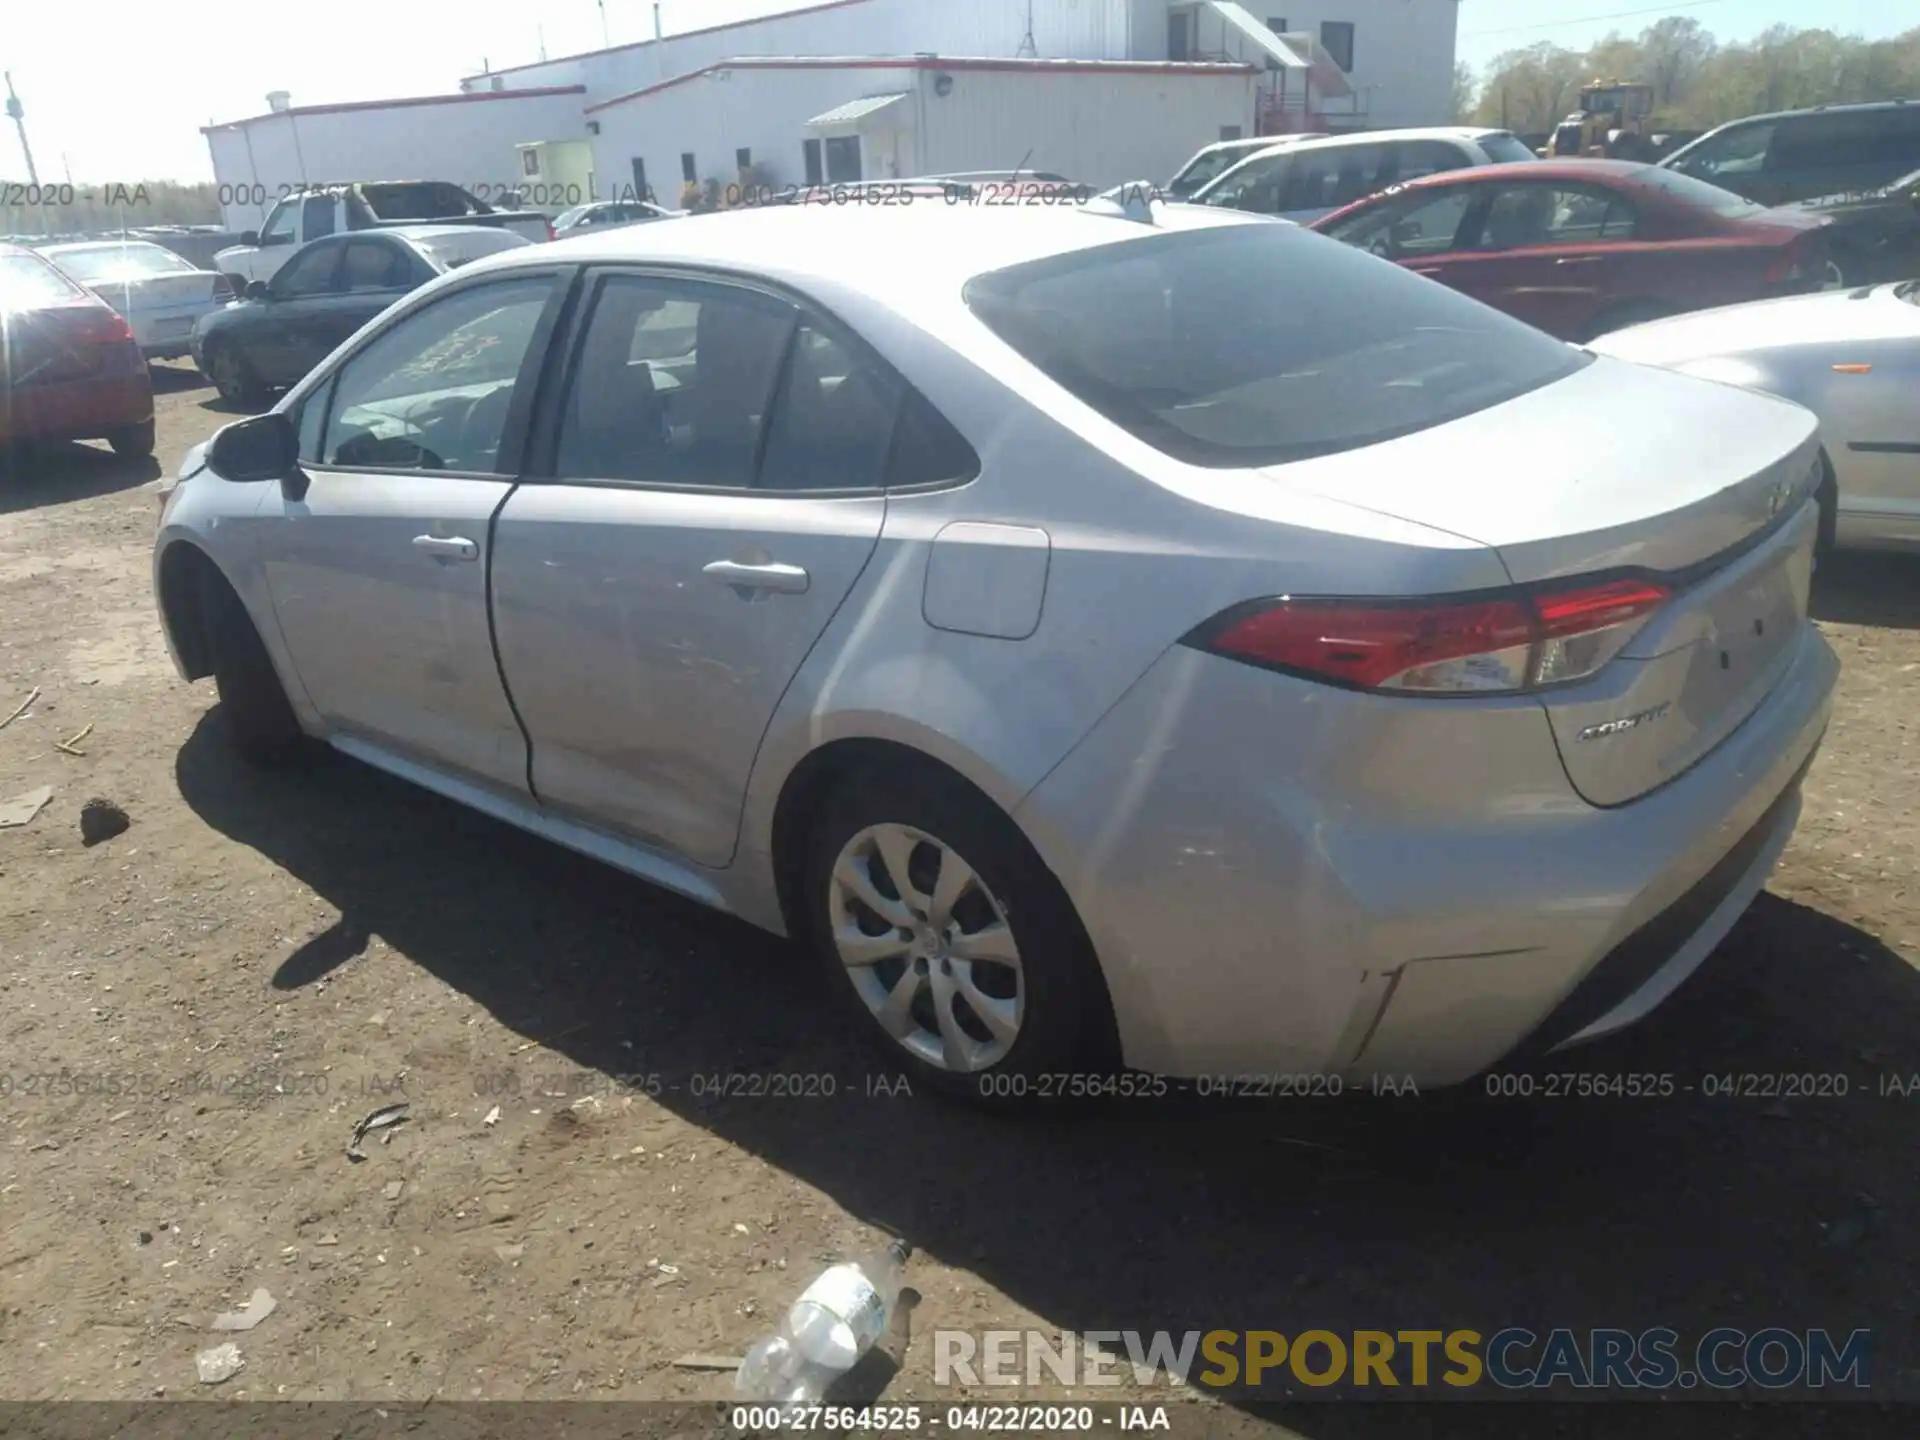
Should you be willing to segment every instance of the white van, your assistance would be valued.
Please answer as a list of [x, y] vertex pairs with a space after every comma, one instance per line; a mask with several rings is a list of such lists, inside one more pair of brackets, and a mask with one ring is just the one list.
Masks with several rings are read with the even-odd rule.
[[1306, 223], [1393, 185], [1438, 172], [1483, 165], [1536, 160], [1534, 153], [1509, 131], [1468, 127], [1431, 127], [1359, 133], [1299, 142], [1261, 151], [1232, 166], [1192, 196], [1193, 203], [1229, 207]]

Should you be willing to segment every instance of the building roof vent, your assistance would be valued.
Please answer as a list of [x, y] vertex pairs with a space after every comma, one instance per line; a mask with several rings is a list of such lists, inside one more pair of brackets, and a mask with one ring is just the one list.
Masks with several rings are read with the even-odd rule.
[[281, 113], [287, 111], [290, 107], [290, 92], [283, 90], [275, 90], [266, 94], [265, 98], [270, 110], [275, 113]]

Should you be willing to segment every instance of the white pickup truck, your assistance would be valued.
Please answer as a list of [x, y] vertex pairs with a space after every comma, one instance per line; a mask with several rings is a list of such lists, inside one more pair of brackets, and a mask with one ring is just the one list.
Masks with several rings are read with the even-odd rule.
[[258, 231], [243, 232], [239, 245], [220, 250], [214, 257], [214, 268], [227, 277], [236, 295], [244, 294], [248, 283], [268, 280], [304, 243], [334, 233], [387, 226], [432, 223], [508, 228], [537, 242], [553, 239], [553, 228], [546, 216], [536, 211], [497, 211], [450, 181], [381, 181], [299, 189], [274, 204]]

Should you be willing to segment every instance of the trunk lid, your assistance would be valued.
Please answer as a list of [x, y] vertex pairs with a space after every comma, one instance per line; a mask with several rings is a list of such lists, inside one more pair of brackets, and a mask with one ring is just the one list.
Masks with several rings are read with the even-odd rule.
[[97, 296], [124, 316], [196, 307], [211, 303], [219, 276], [211, 272], [193, 272], [101, 281], [87, 287]]
[[1540, 693], [1573, 785], [1591, 804], [1618, 805], [1656, 788], [1705, 755], [1752, 712], [1790, 661], [1805, 625], [1816, 512], [1810, 502], [1817, 476], [1816, 420], [1801, 407], [1754, 392], [1602, 358], [1561, 381], [1462, 419], [1387, 443], [1266, 471], [1280, 484], [1449, 532], [1494, 548], [1515, 583], [1554, 585], [1619, 571], [1651, 572], [1676, 592], [1611, 662], [1592, 678]]

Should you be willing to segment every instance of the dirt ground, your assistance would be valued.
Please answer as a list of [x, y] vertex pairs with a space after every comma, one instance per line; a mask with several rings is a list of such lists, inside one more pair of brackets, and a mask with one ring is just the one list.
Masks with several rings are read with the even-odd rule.
[[[1768, 892], [1685, 991], [1640, 1030], [1580, 1054], [1581, 1071], [1668, 1072], [1695, 1089], [1665, 1099], [1499, 1100], [1473, 1090], [1381, 1101], [1125, 1103], [1010, 1120], [875, 1088], [873, 1067], [787, 945], [340, 759], [272, 778], [244, 772], [221, 745], [210, 684], [182, 685], [167, 662], [150, 599], [151, 482], [229, 416], [184, 366], [162, 366], [158, 463], [130, 464], [77, 445], [36, 475], [0, 483], [0, 717], [39, 687], [31, 709], [0, 732], [0, 799], [49, 783], [54, 799], [31, 825], [0, 837], [0, 1398], [566, 1399], [724, 1397], [727, 1377], [674, 1366], [688, 1352], [739, 1353], [816, 1268], [891, 1231], [915, 1241], [913, 1339], [886, 1399], [935, 1399], [929, 1329], [1496, 1328], [1872, 1328], [1876, 1393], [1920, 1395], [1915, 1136], [1920, 1100], [1880, 1092], [1920, 1073], [1920, 778], [1912, 697], [1920, 687], [1920, 560], [1842, 559], [1823, 575], [1815, 611], [1845, 661], [1841, 699], [1798, 834]], [[1846, 1075], [1846, 1099], [1706, 1098], [1701, 1078], [1737, 1072]], [[833, 1076], [830, 1098], [714, 1097], [707, 1076]], [[95, 795], [126, 808], [130, 830], [83, 848], [78, 812]], [[208, 1324], [262, 1286], [279, 1308], [249, 1333], [215, 1336]], [[196, 1381], [194, 1353], [231, 1337], [246, 1368], [217, 1390]], [[354, 1121], [402, 1097], [411, 1121], [345, 1158]]]

